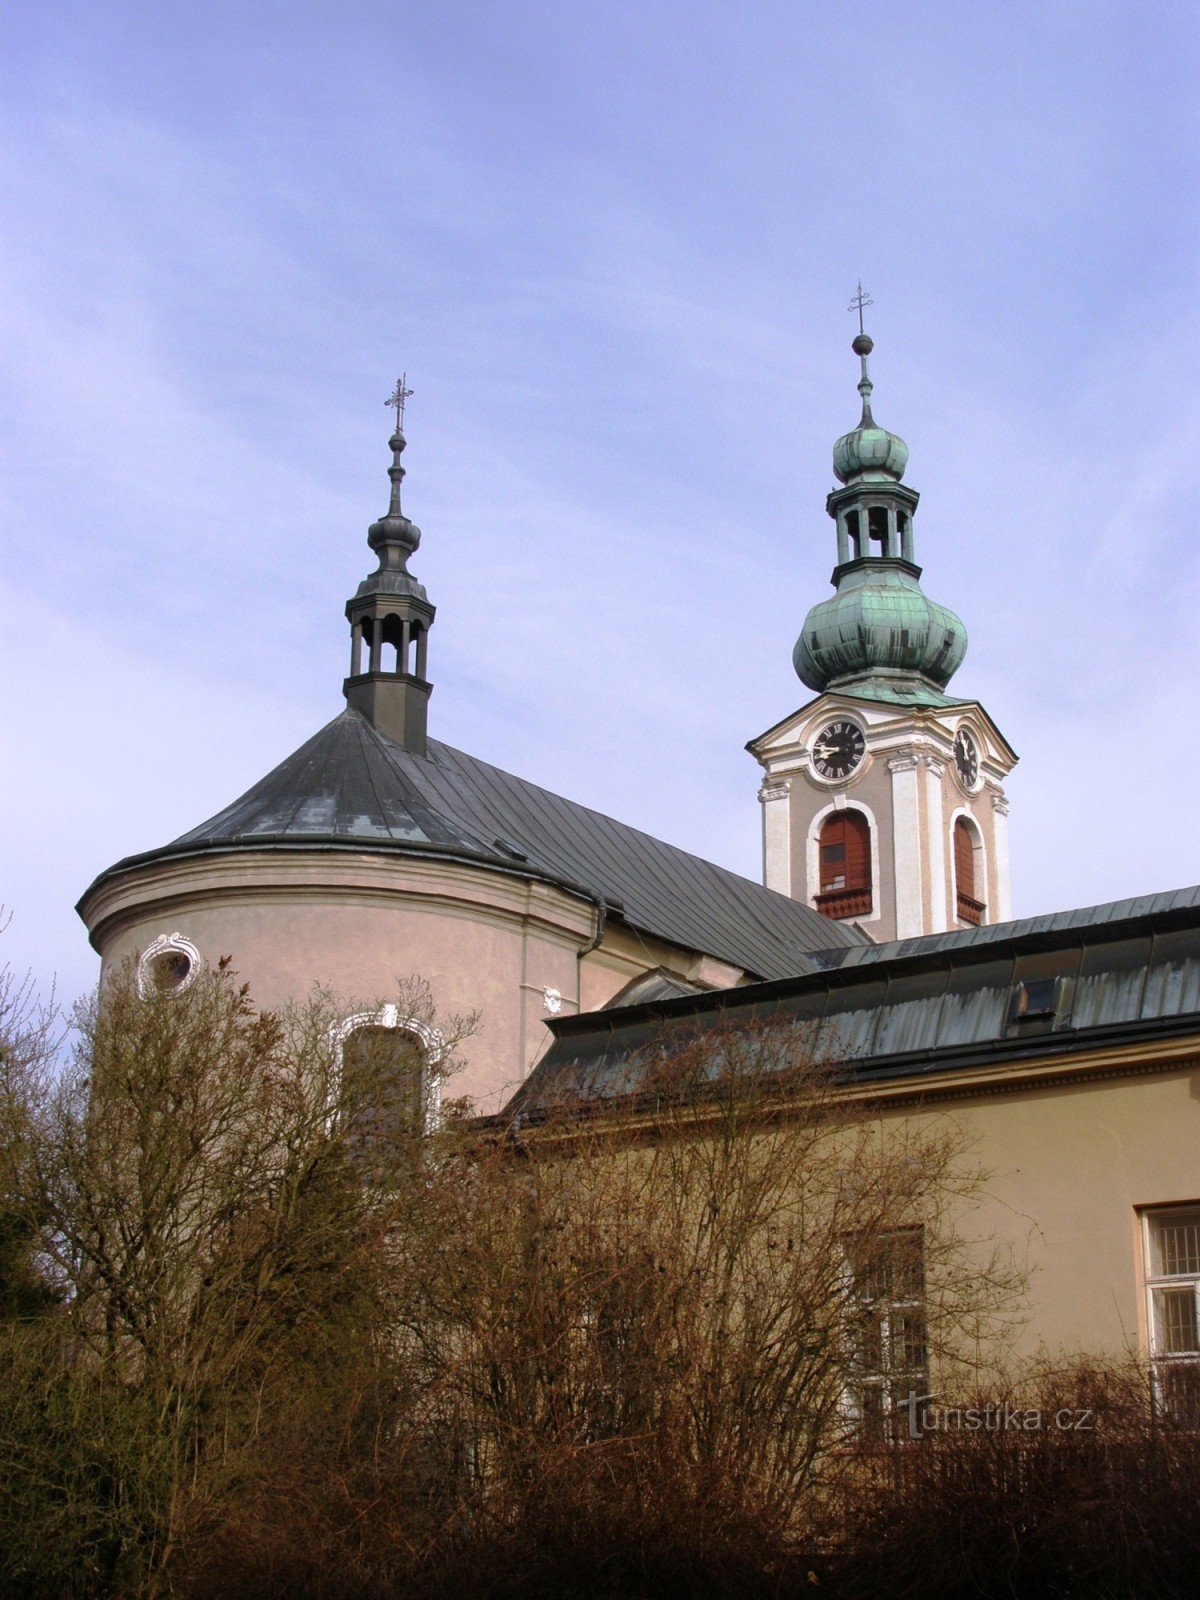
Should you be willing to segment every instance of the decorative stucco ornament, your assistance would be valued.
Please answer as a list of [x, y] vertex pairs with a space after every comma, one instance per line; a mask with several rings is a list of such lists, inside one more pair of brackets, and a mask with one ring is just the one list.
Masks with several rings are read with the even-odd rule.
[[142, 954], [137, 964], [136, 980], [139, 996], [145, 1000], [155, 993], [180, 994], [188, 989], [195, 980], [202, 964], [198, 948], [179, 931], [156, 938]]

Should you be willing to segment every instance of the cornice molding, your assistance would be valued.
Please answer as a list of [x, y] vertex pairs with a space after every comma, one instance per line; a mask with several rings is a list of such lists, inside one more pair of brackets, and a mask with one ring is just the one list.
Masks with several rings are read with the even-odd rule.
[[789, 796], [791, 789], [791, 780], [785, 779], [771, 778], [764, 782], [758, 792], [758, 799], [764, 804], [770, 802], [785, 799]]

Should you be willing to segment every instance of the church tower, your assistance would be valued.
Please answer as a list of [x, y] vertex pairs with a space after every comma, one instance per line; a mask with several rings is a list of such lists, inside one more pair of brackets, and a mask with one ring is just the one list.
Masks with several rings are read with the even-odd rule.
[[834, 444], [833, 467], [838, 483], [825, 505], [836, 526], [837, 560], [832, 576], [835, 594], [811, 608], [794, 650], [794, 670], [817, 697], [747, 745], [766, 771], [762, 787], [764, 883], [836, 920], [852, 921], [878, 942], [1004, 921], [1011, 917], [1005, 779], [1016, 755], [979, 702], [948, 696], [946, 687], [965, 656], [968, 636], [959, 617], [924, 594], [915, 557], [914, 520], [919, 494], [902, 481], [908, 458], [907, 444], [873, 420], [868, 362], [874, 343], [862, 329], [859, 291], [860, 331], [851, 345], [861, 364], [862, 419]]

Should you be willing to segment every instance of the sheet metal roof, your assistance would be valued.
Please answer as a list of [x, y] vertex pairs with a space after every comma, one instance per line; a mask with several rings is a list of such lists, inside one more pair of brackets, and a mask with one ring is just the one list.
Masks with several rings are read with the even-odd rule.
[[761, 978], [779, 978], [814, 966], [813, 953], [863, 942], [863, 935], [757, 883], [433, 740], [425, 756], [417, 755], [383, 736], [356, 712], [347, 709], [225, 810], [160, 850], [123, 860], [98, 879], [155, 861], [209, 850], [316, 846], [458, 857], [551, 882], [594, 899], [602, 895], [625, 924], [690, 950], [706, 952]]
[[[770, 1021], [796, 1025], [798, 1046], [818, 1061], [844, 1066], [858, 1078], [902, 1078], [1028, 1056], [1064, 1053], [1124, 1040], [1200, 1032], [1200, 886], [958, 934], [941, 935], [844, 952], [840, 965], [786, 980], [554, 1021], [555, 1043], [511, 1101], [507, 1112], [535, 1115], [564, 1096], [603, 1099], [637, 1092], [647, 1047], [670, 1047], [719, 1022]], [[1019, 1014], [1023, 994], [1036, 1000], [1028, 1014]]]
[[1156, 919], [1162, 913], [1200, 909], [1200, 886], [1191, 886], [1087, 907], [1071, 909], [1019, 920], [877, 944], [864, 944], [829, 951], [827, 962], [843, 966], [890, 962], [899, 957], [948, 953], [1006, 943], [1015, 939], [1040, 939], [1056, 942], [1059, 938], [1114, 924]]

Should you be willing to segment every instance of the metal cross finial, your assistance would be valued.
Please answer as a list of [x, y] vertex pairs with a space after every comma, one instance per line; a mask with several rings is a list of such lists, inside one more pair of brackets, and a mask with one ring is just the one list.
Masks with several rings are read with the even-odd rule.
[[864, 292], [860, 279], [857, 285], [857, 290], [848, 308], [850, 312], [857, 311], [859, 321], [860, 335], [864, 332], [863, 312], [865, 307], [873, 304], [873, 300]]
[[397, 381], [396, 387], [392, 395], [385, 401], [386, 405], [395, 409], [396, 413], [396, 432], [402, 432], [406, 400], [415, 392], [406, 386], [406, 372]]

